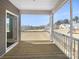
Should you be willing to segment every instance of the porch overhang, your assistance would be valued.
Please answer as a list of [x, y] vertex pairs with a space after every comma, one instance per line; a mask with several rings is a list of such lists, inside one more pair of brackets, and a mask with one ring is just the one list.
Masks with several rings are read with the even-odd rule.
[[20, 10], [20, 13], [23, 14], [50, 14], [52, 12], [49, 10]]
[[9, 0], [13, 5], [19, 9], [21, 14], [49, 14], [53, 12], [54, 13], [62, 6], [64, 5], [62, 4], [65, 4], [67, 0]]

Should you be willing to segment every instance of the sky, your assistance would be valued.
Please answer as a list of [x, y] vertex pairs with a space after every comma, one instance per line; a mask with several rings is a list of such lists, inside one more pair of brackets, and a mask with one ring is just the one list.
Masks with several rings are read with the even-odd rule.
[[[45, 25], [49, 23], [49, 15], [21, 15], [21, 25], [29, 25], [36, 26]], [[69, 0], [65, 5], [56, 12], [54, 16], [54, 22], [58, 21], [59, 20], [70, 19], [70, 13], [69, 15], [70, 11], [70, 6], [69, 8], [70, 4], [69, 6]], [[73, 2], [73, 18], [75, 16], [79, 16], [79, 6], [78, 8], [79, 4], [79, 0], [72, 0]]]
[[[65, 5], [56, 12], [54, 16], [54, 22], [58, 21], [59, 20], [70, 19], [70, 7], [69, 0]], [[79, 0], [72, 0], [73, 5], [72, 3], [72, 5], [73, 9], [72, 7], [73, 15], [73, 19], [74, 17], [75, 16], [79, 16], [79, 6], [78, 8], [79, 4]]]
[[29, 25], [36, 26], [45, 25], [49, 23], [49, 16], [47, 15], [30, 15], [32, 14], [27, 15], [23, 14], [22, 16], [21, 14], [21, 25]]

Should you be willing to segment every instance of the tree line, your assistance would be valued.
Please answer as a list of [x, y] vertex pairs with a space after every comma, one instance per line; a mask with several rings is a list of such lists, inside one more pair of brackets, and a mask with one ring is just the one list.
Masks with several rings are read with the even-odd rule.
[[23, 25], [25, 26], [21, 26], [21, 30], [29, 30], [40, 29], [44, 29], [46, 25], [36, 26], [35, 26]]
[[[69, 24], [70, 23], [69, 19], [65, 19], [63, 20], [59, 20], [54, 24], [58, 25], [65, 24]], [[76, 16], [71, 20], [74, 22], [79, 23], [79, 17], [77, 16]]]

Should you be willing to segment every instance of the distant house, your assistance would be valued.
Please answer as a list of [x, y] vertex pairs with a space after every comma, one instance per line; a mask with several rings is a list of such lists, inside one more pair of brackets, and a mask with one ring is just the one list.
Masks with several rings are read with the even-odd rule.
[[79, 29], [79, 23], [73, 23], [73, 28], [75, 29]]
[[50, 26], [48, 25], [46, 26], [45, 26], [44, 30], [49, 32], [50, 28]]
[[78, 34], [79, 34], [79, 23], [74, 23], [73, 26], [73, 33]]
[[59, 24], [59, 29], [69, 29], [70, 28], [70, 24], [61, 24], [60, 26]]
[[[78, 34], [79, 32], [79, 23], [73, 23], [73, 31], [71, 31], [75, 34]], [[59, 24], [59, 29], [70, 29], [70, 24], [61, 24], [60, 26]]]

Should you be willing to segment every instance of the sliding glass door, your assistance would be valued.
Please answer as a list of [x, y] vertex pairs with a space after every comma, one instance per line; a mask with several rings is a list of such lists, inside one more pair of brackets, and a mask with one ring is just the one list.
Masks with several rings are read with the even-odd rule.
[[7, 48], [12, 47], [13, 44], [17, 42], [17, 16], [13, 15], [15, 14], [9, 13], [7, 11], [6, 16], [7, 14], [6, 19], [6, 46]]

